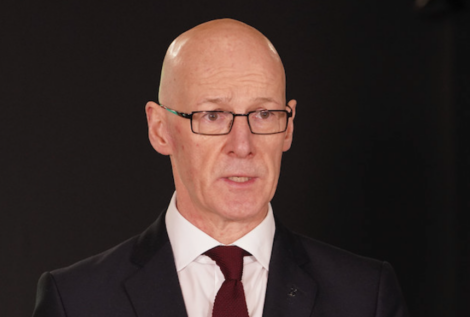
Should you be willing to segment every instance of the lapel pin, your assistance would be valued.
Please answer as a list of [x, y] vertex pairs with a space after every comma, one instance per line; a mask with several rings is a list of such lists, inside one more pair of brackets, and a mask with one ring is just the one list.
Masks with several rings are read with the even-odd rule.
[[289, 292], [288, 295], [288, 296], [293, 297], [295, 297], [298, 290], [296, 289], [298, 288], [292, 287], [291, 287]]

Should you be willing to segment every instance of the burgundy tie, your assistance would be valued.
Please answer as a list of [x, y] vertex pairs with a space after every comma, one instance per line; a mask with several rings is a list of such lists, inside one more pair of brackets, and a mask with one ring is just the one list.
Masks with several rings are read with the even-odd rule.
[[225, 278], [225, 280], [216, 295], [212, 315], [214, 317], [249, 317], [245, 297], [243, 286], [241, 279], [243, 271], [243, 257], [251, 254], [236, 246], [219, 246], [205, 252], [204, 254], [210, 257], [220, 268]]

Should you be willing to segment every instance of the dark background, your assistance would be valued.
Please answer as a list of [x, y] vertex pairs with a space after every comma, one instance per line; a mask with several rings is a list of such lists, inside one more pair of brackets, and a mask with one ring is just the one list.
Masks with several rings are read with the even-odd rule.
[[161, 63], [167, 47], [176, 36], [195, 25], [215, 18], [230, 17], [241, 20], [259, 29], [273, 42], [283, 59], [287, 74], [287, 97], [298, 99], [294, 144], [284, 157], [281, 179], [273, 204], [274, 210], [286, 224], [297, 231], [357, 253], [391, 262], [396, 271], [413, 316], [469, 316], [468, 301], [470, 293], [469, 223], [464, 219], [470, 208], [469, 189], [470, 18], [469, 6], [462, 1], [361, 0], [255, 1], [13, 1], [0, 4], [1, 37], [0, 130], [0, 311], [3, 316], [29, 316], [33, 308], [37, 280], [42, 272], [64, 266], [113, 246], [145, 229], [167, 205], [173, 191], [169, 159], [155, 152], [148, 143], [144, 107], [147, 100], [156, 100]]

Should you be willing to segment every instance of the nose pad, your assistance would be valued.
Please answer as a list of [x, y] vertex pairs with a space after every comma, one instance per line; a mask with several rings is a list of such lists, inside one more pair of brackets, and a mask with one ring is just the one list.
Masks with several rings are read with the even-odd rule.
[[[243, 118], [245, 119], [241, 118], [242, 119], [240, 120], [245, 120], [247, 128], [251, 135], [251, 130], [248, 119], [248, 115], [234, 115], [234, 117], [231, 123], [230, 130], [230, 131], [232, 130], [234, 125], [235, 125], [235, 121], [237, 117], [245, 117]], [[239, 125], [241, 124], [243, 123], [239, 123]]]
[[232, 121], [230, 121], [228, 129], [229, 133], [230, 133], [233, 127], [235, 119], [237, 118], [235, 117], [233, 117]]
[[[235, 116], [232, 125], [232, 129], [226, 141], [226, 152], [239, 158], [245, 158], [254, 155], [254, 147], [252, 135], [251, 131], [249, 127], [248, 120], [244, 125], [243, 122], [238, 122], [238, 126], [233, 127], [235, 124]], [[240, 115], [236, 117], [244, 117]]]

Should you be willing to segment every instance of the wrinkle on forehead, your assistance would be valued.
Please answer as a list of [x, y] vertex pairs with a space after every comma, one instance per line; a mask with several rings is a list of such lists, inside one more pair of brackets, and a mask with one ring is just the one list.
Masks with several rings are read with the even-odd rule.
[[172, 42], [168, 50], [163, 63], [159, 95], [160, 102], [171, 104], [173, 98], [184, 82], [193, 77], [199, 79], [215, 71], [225, 68], [230, 68], [241, 71], [256, 69], [272, 73], [275, 77], [279, 77], [285, 86], [284, 69], [280, 57], [271, 42], [259, 31], [239, 21], [228, 19], [222, 19], [204, 23], [182, 34]]

